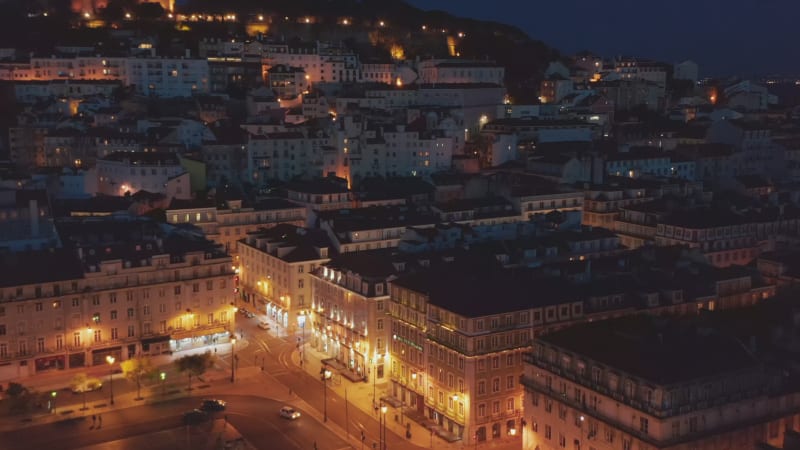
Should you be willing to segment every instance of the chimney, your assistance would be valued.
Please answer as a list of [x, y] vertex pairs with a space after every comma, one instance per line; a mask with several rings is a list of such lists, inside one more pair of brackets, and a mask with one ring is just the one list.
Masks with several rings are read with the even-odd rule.
[[39, 235], [39, 219], [38, 202], [34, 199], [29, 200], [29, 204], [30, 228], [31, 236], [36, 237]]

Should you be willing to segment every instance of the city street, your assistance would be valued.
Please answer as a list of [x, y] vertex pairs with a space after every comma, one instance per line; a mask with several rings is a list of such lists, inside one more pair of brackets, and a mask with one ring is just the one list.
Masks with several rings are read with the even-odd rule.
[[[182, 413], [198, 406], [198, 397], [177, 399], [167, 402], [103, 412], [102, 428], [92, 428], [92, 420], [87, 416], [64, 421], [27, 427], [0, 435], [3, 450], [30, 449], [66, 450], [79, 448], [133, 436], [176, 428], [187, 428], [187, 440], [190, 442], [195, 427], [201, 430], [205, 427], [209, 427], [211, 423], [185, 427], [182, 422]], [[218, 420], [224, 421], [226, 415], [229, 422], [255, 447], [261, 449], [313, 449], [315, 444], [321, 450], [349, 448], [347, 444], [310, 415], [302, 411], [303, 416], [293, 422], [279, 417], [278, 412], [284, 404], [278, 401], [249, 396], [223, 395], [215, 397], [228, 401], [228, 410], [214, 414]], [[118, 448], [128, 448], [122, 443]]]
[[[337, 374], [329, 381], [326, 391], [318, 374], [320, 367], [319, 355], [307, 349], [305, 366], [301, 367], [297, 336], [286, 334], [282, 329], [266, 331], [257, 328], [260, 315], [255, 318], [237, 317], [237, 330], [235, 383], [231, 383], [231, 348], [229, 344], [216, 345], [217, 363], [199, 380], [194, 380], [192, 393], [187, 394], [188, 380], [163, 358], [161, 370], [167, 374], [165, 384], [151, 383], [142, 389], [143, 399], [136, 401], [136, 385], [119, 374], [115, 375], [113, 383], [116, 404], [111, 407], [108, 377], [104, 378], [104, 389], [86, 394], [87, 411], [82, 410], [83, 394], [72, 394], [68, 387], [72, 374], [66, 373], [59, 377], [51, 374], [29, 381], [41, 391], [58, 390], [56, 414], [39, 414], [29, 421], [22, 421], [17, 417], [0, 420], [0, 429], [9, 431], [0, 434], [0, 442], [7, 443], [2, 449], [46, 448], [53, 450], [81, 448], [111, 441], [183, 427], [181, 420], [182, 413], [196, 407], [202, 397], [220, 398], [229, 401], [227, 415], [230, 422], [253, 447], [260, 449], [307, 449], [334, 450], [345, 448], [365, 449], [380, 448], [381, 438], [380, 411], [372, 408], [373, 384], [350, 382]], [[418, 450], [422, 448], [464, 448], [464, 442], [447, 443], [414, 422], [410, 426], [397, 409], [390, 407], [386, 415], [386, 448], [393, 450]], [[294, 423], [278, 417], [278, 409], [290, 404], [304, 415]], [[90, 429], [92, 414], [103, 414], [103, 429]], [[413, 439], [404, 437], [405, 425], [413, 428]], [[492, 442], [490, 448], [505, 449], [505, 442]], [[386, 394], [378, 383], [377, 399]], [[115, 448], [133, 444], [120, 441], [115, 443]], [[194, 434], [186, 432], [186, 439], [189, 443]], [[198, 348], [192, 352], [200, 352], [214, 349]], [[180, 352], [172, 357], [180, 357], [189, 352]]]

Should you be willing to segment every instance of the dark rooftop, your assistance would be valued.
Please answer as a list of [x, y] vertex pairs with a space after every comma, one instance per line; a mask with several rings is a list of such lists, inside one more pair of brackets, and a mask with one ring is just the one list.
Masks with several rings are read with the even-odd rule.
[[540, 340], [580, 356], [590, 358], [607, 366], [661, 385], [687, 382], [701, 378], [716, 377], [728, 372], [757, 367], [759, 363], [735, 340], [695, 328], [686, 322], [640, 315], [617, 319], [593, 322], [561, 330], [542, 336]]
[[56, 250], [21, 252], [0, 254], [0, 270], [4, 274], [0, 279], [0, 287], [18, 286], [83, 278], [83, 271], [80, 261], [75, 253], [68, 249], [56, 249]]
[[400, 277], [392, 282], [394, 285], [413, 290], [429, 297], [429, 303], [466, 317], [478, 317], [573, 301], [577, 300], [577, 295], [572, 285], [565, 281], [553, 278], [534, 278], [529, 270], [503, 270], [495, 262], [483, 260], [476, 261], [465, 258], [451, 263], [446, 263], [424, 271]]

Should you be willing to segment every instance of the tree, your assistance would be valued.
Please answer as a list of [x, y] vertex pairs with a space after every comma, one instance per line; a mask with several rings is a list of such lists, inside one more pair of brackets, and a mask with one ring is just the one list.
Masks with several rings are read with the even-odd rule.
[[127, 379], [136, 383], [137, 389], [137, 400], [141, 400], [141, 386], [143, 379], [151, 377], [156, 373], [157, 369], [153, 364], [149, 357], [136, 356], [121, 363], [120, 366], [124, 374]]
[[23, 413], [28, 411], [34, 405], [40, 406], [42, 401], [42, 396], [36, 393], [19, 383], [11, 382], [6, 391], [8, 398], [8, 402], [9, 412], [14, 413]]
[[14, 382], [10, 382], [8, 388], [6, 392], [8, 396], [14, 398], [18, 398], [28, 393], [28, 389], [21, 384]]
[[174, 362], [179, 372], [188, 374], [189, 383], [188, 390], [191, 390], [192, 376], [198, 377], [204, 374], [213, 364], [214, 358], [210, 351], [200, 354], [188, 355], [178, 359]]

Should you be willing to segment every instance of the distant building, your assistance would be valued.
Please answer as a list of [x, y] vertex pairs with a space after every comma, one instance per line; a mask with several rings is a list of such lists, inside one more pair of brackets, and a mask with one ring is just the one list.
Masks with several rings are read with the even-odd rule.
[[247, 234], [262, 229], [267, 229], [283, 223], [299, 226], [306, 225], [306, 208], [283, 199], [273, 198], [260, 201], [253, 205], [242, 206], [242, 200], [228, 200], [222, 205], [215, 206], [213, 202], [203, 202], [188, 200], [173, 199], [168, 209], [165, 211], [167, 222], [174, 225], [183, 224], [191, 224], [200, 228], [208, 239], [218, 243], [232, 256], [235, 264], [239, 263], [238, 247], [236, 243], [247, 236]]
[[45, 190], [17, 188], [19, 189], [0, 189], [0, 250], [13, 252], [51, 249], [61, 245], [53, 223], [53, 215], [50, 209], [48, 197]]
[[120, 196], [142, 190], [157, 193], [170, 193], [174, 198], [189, 199], [192, 195], [189, 174], [181, 164], [176, 154], [160, 152], [134, 152], [124, 153], [120, 152], [109, 155], [97, 161], [98, 193], [105, 195]]
[[687, 60], [680, 63], [674, 65], [673, 78], [679, 80], [687, 80], [696, 83], [699, 78], [699, 66], [694, 62], [690, 60]]
[[449, 60], [432, 59], [421, 61], [418, 65], [421, 84], [469, 84], [486, 83], [503, 86], [504, 82], [504, 68], [496, 63], [483, 61], [473, 61], [457, 59]]

